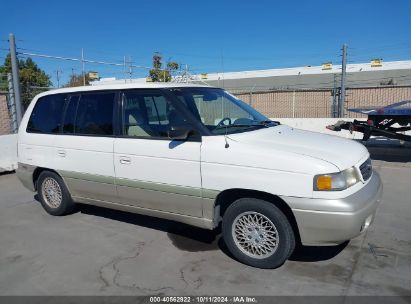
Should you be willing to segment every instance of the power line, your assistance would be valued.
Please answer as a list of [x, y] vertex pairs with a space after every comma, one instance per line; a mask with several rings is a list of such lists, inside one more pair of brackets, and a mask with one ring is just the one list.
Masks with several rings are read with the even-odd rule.
[[[152, 68], [150, 67], [132, 64], [131, 60], [121, 62], [119, 61], [93, 60], [82, 57], [82, 58], [64, 56], [55, 56], [32, 51], [26, 48], [18, 48], [18, 55], [22, 56], [23, 58], [28, 56], [67, 61], [83, 63], [83, 65], [86, 63], [90, 65], [96, 64], [97, 65], [102, 65], [116, 67], [123, 67], [123, 72], [103, 69], [106, 74], [125, 74], [131, 78], [132, 69], [136, 68], [139, 69], [148, 70]], [[274, 57], [246, 56], [225, 56], [224, 61], [234, 61], [238, 60], [245, 61], [257, 61], [262, 60], [271, 62], [284, 61], [284, 57], [278, 58]], [[205, 55], [199, 54], [177, 53], [173, 53], [191, 57], [200, 57], [214, 59], [217, 61], [221, 55]], [[324, 54], [317, 53], [309, 55], [311, 58], [316, 56], [324, 58], [325, 57], [335, 59], [335, 56], [324, 56]], [[376, 78], [372, 80], [398, 78], [402, 76], [394, 76], [392, 77]], [[281, 69], [288, 70], [295, 69], [299, 67], [287, 67]], [[207, 69], [209, 67], [201, 69], [199, 68], [195, 69], [195, 71], [202, 71]], [[329, 84], [334, 83], [331, 81], [329, 82], [323, 82], [317, 84]], [[350, 54], [350, 57], [365, 56], [367, 55], [355, 55]], [[288, 58], [302, 58], [296, 55], [294, 56], [288, 56]], [[347, 71], [347, 78], [351, 78], [351, 73]], [[346, 83], [358, 82], [349, 79]], [[360, 50], [362, 48], [351, 48], [349, 49]], [[361, 82], [367, 81], [369, 79], [361, 80]], [[9, 51], [9, 49], [0, 49], [1, 50]], [[268, 69], [265, 67], [260, 69], [263, 70]], [[306, 64], [301, 66], [312, 66]], [[298, 86], [305, 85], [303, 84], [298, 84]], [[295, 86], [294, 84], [289, 86]]]
[[[61, 60], [72, 61], [88, 63], [93, 63], [98, 64], [115, 66], [119, 66], [123, 67], [125, 65], [120, 63], [102, 61], [98, 60], [92, 60], [83, 58], [65, 57], [61, 56], [57, 56], [42, 54], [24, 52], [20, 52], [17, 54], [27, 55], [25, 56], [39, 57], [44, 58]], [[131, 65], [132, 69], [133, 68], [152, 69], [149, 67], [138, 65]]]

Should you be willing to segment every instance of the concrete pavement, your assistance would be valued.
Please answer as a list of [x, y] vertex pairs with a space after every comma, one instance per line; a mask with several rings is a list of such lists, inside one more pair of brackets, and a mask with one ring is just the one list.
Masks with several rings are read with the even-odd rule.
[[55, 217], [48, 215], [34, 198], [34, 194], [22, 187], [14, 174], [0, 174], [0, 295], [151, 295], [155, 294], [178, 295], [405, 295], [411, 295], [411, 163], [403, 159], [385, 161], [383, 156], [377, 157], [374, 166], [381, 174], [384, 184], [383, 202], [378, 211], [374, 224], [366, 233], [346, 244], [334, 247], [306, 247], [298, 251], [281, 268], [274, 270], [262, 270], [246, 266], [232, 259], [225, 248], [218, 232], [211, 232], [168, 221], [90, 206], [81, 206], [79, 212], [63, 217]]

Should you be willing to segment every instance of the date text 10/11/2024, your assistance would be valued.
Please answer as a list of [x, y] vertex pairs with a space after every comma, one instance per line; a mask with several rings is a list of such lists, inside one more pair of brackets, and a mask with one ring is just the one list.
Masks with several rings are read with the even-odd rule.
[[257, 303], [256, 297], [240, 296], [227, 297], [225, 296], [197, 296], [193, 297], [187, 296], [153, 296], [155, 297], [150, 297], [149, 302], [152, 303]]

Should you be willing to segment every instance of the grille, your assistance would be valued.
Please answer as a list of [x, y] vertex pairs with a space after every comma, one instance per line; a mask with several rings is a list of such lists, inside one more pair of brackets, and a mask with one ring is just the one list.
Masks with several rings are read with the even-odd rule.
[[369, 179], [371, 177], [372, 173], [372, 167], [371, 160], [369, 157], [364, 163], [360, 165], [360, 171], [364, 180], [365, 181]]

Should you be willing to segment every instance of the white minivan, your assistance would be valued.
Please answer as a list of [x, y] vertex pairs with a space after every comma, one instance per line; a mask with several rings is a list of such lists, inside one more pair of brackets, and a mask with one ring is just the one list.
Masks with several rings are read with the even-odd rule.
[[379, 176], [372, 168], [369, 153], [364, 146], [354, 141], [327, 135], [295, 129], [271, 120], [223, 89], [191, 84], [137, 83], [57, 89], [40, 94], [33, 99], [24, 116], [18, 133], [18, 176], [26, 187], [37, 192], [44, 210], [53, 215], [63, 215], [72, 212], [77, 202], [118, 209], [176, 221], [211, 230], [219, 226], [221, 221], [224, 241], [235, 258], [246, 264], [262, 268], [275, 268], [284, 263], [292, 253], [296, 244], [311, 245], [335, 245], [355, 237], [367, 229], [372, 222], [382, 194], [382, 184]]

